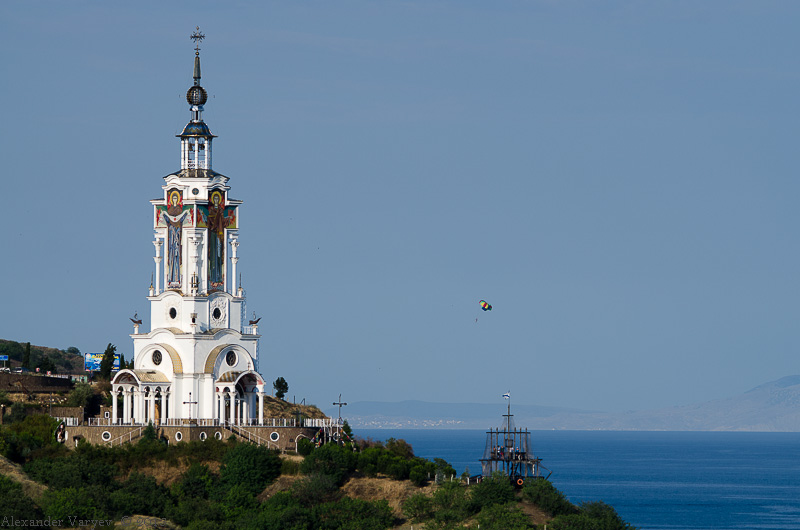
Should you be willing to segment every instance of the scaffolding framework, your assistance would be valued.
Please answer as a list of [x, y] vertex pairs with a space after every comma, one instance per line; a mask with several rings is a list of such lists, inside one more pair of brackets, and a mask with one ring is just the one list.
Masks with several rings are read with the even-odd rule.
[[487, 432], [486, 444], [481, 462], [483, 476], [488, 477], [498, 473], [502, 473], [512, 479], [522, 479], [540, 477], [542, 468], [541, 459], [534, 456], [531, 440], [531, 433], [526, 429], [517, 429], [514, 423], [513, 416], [510, 412], [510, 399], [508, 409], [503, 426]]

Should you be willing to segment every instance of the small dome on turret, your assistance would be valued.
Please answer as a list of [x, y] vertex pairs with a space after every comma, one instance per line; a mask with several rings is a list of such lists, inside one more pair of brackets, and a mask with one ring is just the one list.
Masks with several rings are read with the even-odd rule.
[[179, 137], [195, 136], [208, 137], [214, 137], [211, 132], [208, 126], [202, 121], [192, 121], [186, 125], [184, 129], [181, 134], [177, 135]]
[[205, 89], [199, 85], [195, 85], [190, 88], [187, 92], [186, 97], [187, 101], [190, 105], [197, 106], [205, 104], [207, 100], [207, 93]]

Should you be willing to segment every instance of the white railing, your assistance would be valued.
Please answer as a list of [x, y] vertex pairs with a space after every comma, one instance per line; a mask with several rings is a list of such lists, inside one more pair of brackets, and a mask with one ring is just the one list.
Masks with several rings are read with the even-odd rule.
[[244, 335], [252, 335], [256, 334], [255, 331], [255, 327], [253, 326], [242, 326], [242, 331], [240, 332]]
[[145, 427], [143, 425], [137, 429], [133, 430], [126, 434], [120, 436], [107, 442], [111, 446], [113, 447], [114, 443], [118, 441], [120, 445], [123, 443], [130, 442], [135, 439], [141, 436], [141, 434]]
[[231, 432], [236, 434], [252, 443], [255, 441], [258, 445], [266, 445], [268, 449], [274, 444], [276, 449], [278, 445], [268, 439], [262, 437], [245, 429], [242, 429], [241, 426], [225, 422], [224, 427]]
[[320, 419], [304, 419], [302, 423], [304, 427], [322, 428], [323, 427], [335, 427], [340, 425], [338, 419], [326, 418], [322, 418]]
[[70, 417], [52, 417], [56, 420], [60, 422], [64, 422], [65, 426], [78, 426], [80, 422], [80, 418]]
[[157, 423], [160, 425], [167, 426], [218, 426], [221, 422], [217, 419], [199, 419], [177, 418], [168, 418]]
[[114, 425], [111, 418], [88, 418], [88, 425], [93, 426], [107, 426]]

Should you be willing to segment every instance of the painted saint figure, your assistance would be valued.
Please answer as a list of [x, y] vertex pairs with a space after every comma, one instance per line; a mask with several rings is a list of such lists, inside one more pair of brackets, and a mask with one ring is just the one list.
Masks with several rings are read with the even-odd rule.
[[214, 190], [211, 195], [211, 199], [208, 210], [208, 230], [209, 242], [208, 246], [209, 270], [209, 281], [211, 288], [222, 288], [224, 285], [224, 263], [225, 237], [224, 230], [226, 226], [225, 213], [225, 207], [222, 192]]
[[167, 267], [166, 282], [168, 288], [181, 288], [182, 242], [182, 226], [184, 220], [190, 212], [188, 210], [177, 216], [172, 216], [165, 212], [161, 211], [162, 217], [168, 228], [167, 249]]

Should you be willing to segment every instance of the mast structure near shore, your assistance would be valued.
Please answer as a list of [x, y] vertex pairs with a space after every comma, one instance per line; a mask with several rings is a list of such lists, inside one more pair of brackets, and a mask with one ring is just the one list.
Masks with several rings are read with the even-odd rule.
[[531, 440], [531, 432], [527, 429], [516, 429], [510, 409], [510, 392], [503, 396], [508, 400], [507, 414], [503, 415], [505, 419], [502, 427], [487, 431], [486, 445], [483, 456], [480, 460], [482, 467], [482, 476], [487, 477], [500, 473], [508, 477], [518, 485], [522, 486], [526, 478], [537, 478], [542, 476], [542, 472], [541, 459], [534, 456]]

